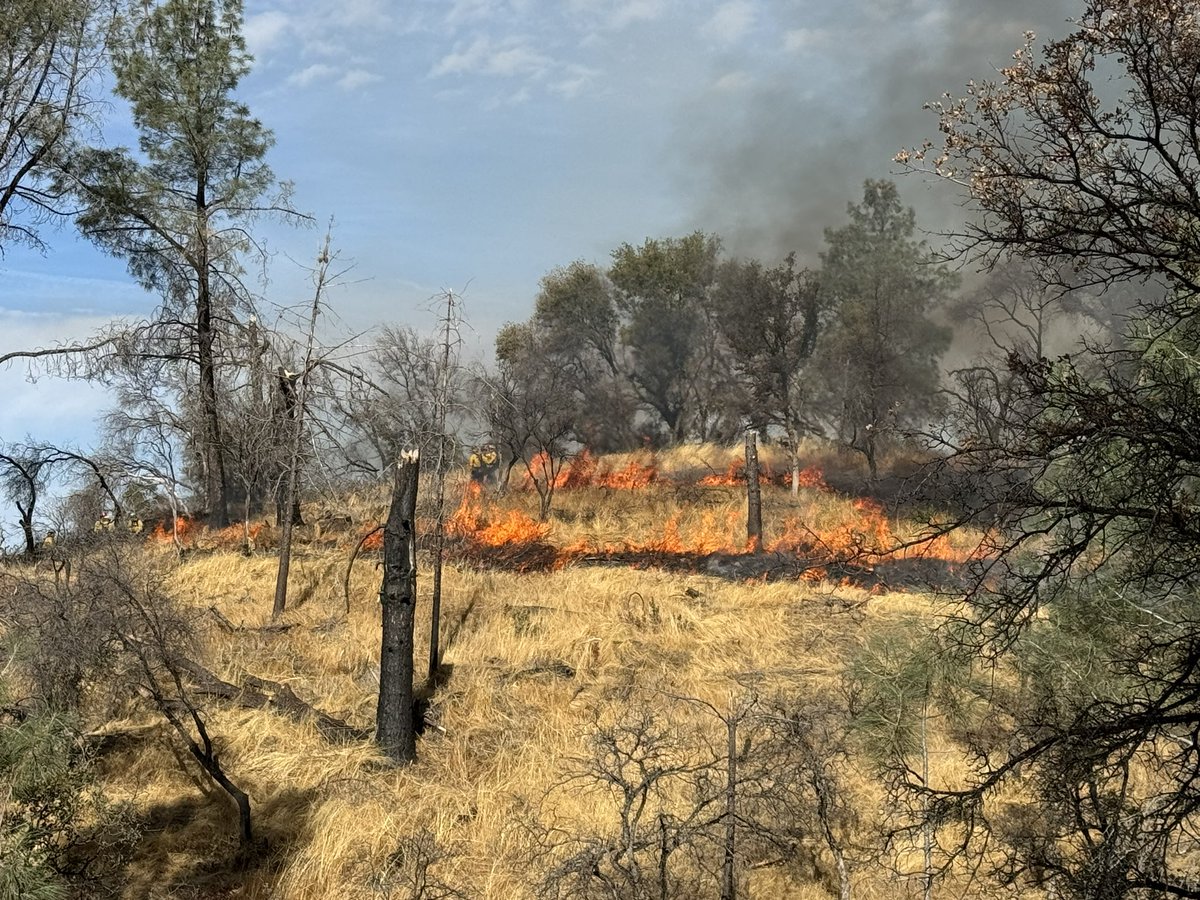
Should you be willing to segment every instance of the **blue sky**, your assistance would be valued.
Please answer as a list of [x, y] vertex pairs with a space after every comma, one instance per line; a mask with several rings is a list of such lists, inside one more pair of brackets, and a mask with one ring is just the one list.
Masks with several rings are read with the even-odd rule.
[[[578, 258], [604, 263], [617, 244], [703, 229], [721, 234], [729, 252], [774, 259], [791, 250], [815, 262], [824, 228], [842, 224], [846, 203], [859, 198], [863, 178], [888, 176], [895, 151], [936, 135], [936, 120], [920, 104], [1004, 64], [1026, 28], [1057, 33], [1077, 5], [1066, 0], [557, 0], [416, 0], [401, 5], [379, 0], [246, 0], [245, 35], [257, 62], [240, 95], [278, 139], [269, 159], [278, 177], [294, 181], [296, 205], [323, 223], [333, 218], [335, 244], [353, 268], [332, 299], [345, 331], [387, 322], [429, 324], [428, 299], [442, 289], [463, 290], [476, 353], [484, 354], [501, 323], [527, 318], [542, 274]], [[49, 233], [46, 255], [11, 247], [0, 261], [0, 352], [83, 336], [112, 316], [145, 316], [155, 302], [133, 285], [121, 266], [63, 230]], [[45, 379], [29, 385], [21, 368], [0, 373], [0, 441], [36, 437], [87, 444], [103, 392]], [[276, 254], [263, 295], [278, 303], [297, 302], [308, 291], [302, 265], [314, 255], [323, 229], [295, 230], [264, 223], [262, 233]], [[910, 178], [901, 181], [901, 194], [928, 228], [945, 227], [958, 217], [951, 194]], [[105, 132], [110, 142], [130, 144], [133, 138], [115, 106]]]

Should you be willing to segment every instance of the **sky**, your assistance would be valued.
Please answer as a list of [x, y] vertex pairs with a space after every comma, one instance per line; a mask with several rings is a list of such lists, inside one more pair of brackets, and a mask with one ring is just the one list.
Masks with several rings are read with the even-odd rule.
[[[256, 61], [238, 95], [277, 138], [268, 158], [278, 178], [294, 183], [296, 205], [319, 224], [304, 230], [264, 222], [258, 231], [273, 253], [262, 296], [277, 304], [298, 303], [310, 293], [306, 274], [328, 223], [346, 273], [331, 295], [330, 332], [357, 334], [384, 322], [432, 328], [431, 298], [448, 289], [462, 294], [470, 351], [484, 357], [499, 326], [529, 317], [542, 275], [578, 258], [604, 265], [617, 245], [701, 230], [720, 234], [727, 252], [775, 261], [791, 250], [807, 263], [817, 263], [824, 229], [845, 223], [847, 203], [860, 199], [863, 179], [894, 176], [894, 153], [937, 136], [937, 118], [921, 104], [994, 75], [1030, 30], [1051, 38], [1081, 6], [1069, 0], [484, 0], [245, 0], [245, 36]], [[46, 253], [8, 247], [0, 260], [0, 352], [80, 338], [113, 317], [142, 318], [156, 305], [125, 273], [124, 266], [62, 229], [45, 233]], [[34, 437], [88, 446], [96, 413], [109, 401], [101, 390], [45, 378], [31, 384], [23, 366], [0, 371], [0, 442]], [[899, 176], [902, 197], [931, 232], [950, 227], [963, 216], [946, 186]], [[131, 145], [136, 139], [115, 103], [104, 127], [107, 142]]]

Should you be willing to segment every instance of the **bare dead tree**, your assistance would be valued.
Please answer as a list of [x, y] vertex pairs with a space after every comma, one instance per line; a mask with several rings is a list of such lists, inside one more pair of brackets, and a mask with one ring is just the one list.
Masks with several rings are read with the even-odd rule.
[[427, 830], [422, 830], [401, 839], [396, 849], [389, 856], [386, 864], [375, 880], [388, 895], [406, 900], [469, 900], [470, 896], [467, 892], [444, 881], [439, 871], [440, 864], [453, 855]]
[[19, 657], [44, 702], [54, 708], [75, 708], [79, 705], [84, 683], [111, 685], [114, 690], [113, 704], [127, 702], [131, 693], [141, 697], [163, 716], [196, 763], [224, 790], [238, 810], [239, 834], [244, 847], [251, 845], [253, 832], [249, 797], [224, 770], [216, 741], [209, 730], [204, 711], [190, 683], [186, 653], [195, 643], [190, 625], [161, 586], [162, 577], [141, 557], [136, 563], [119, 544], [109, 542], [82, 557], [74, 583], [45, 584], [40, 578], [17, 574], [0, 574], [6, 583], [6, 615], [21, 628], [25, 645]]
[[0, 27], [0, 173], [0, 253], [11, 240], [42, 246], [37, 227], [49, 218], [66, 214], [61, 193], [52, 184], [56, 164], [68, 157], [79, 130], [90, 125], [99, 102], [94, 95], [105, 58], [105, 32], [116, 5], [98, 0], [13, 0], [5, 7], [4, 22]]
[[453, 291], [445, 291], [444, 298], [445, 306], [440, 318], [441, 333], [441, 357], [435, 401], [434, 424], [437, 451], [434, 467], [434, 515], [430, 642], [428, 677], [430, 684], [434, 684], [440, 665], [440, 630], [443, 566], [445, 545], [446, 493], [445, 487], [446, 475], [451, 461], [447, 421], [452, 401], [451, 389], [457, 363], [457, 353], [461, 343], [460, 327], [461, 313]]
[[[325, 293], [337, 273], [331, 273], [330, 268], [337, 258], [331, 249], [331, 234], [327, 232], [313, 272], [314, 292], [308, 324], [302, 370], [298, 375], [298, 385], [294, 400], [294, 415], [290, 417], [291, 433], [289, 437], [288, 458], [285, 485], [280, 506], [285, 513], [281, 523], [280, 553], [272, 616], [279, 616], [286, 606], [293, 531], [296, 517], [293, 512], [298, 503], [297, 490], [306, 407], [309, 390], [309, 376], [316, 364], [315, 352], [316, 328]], [[280, 375], [281, 391], [290, 396], [293, 381], [289, 374], [281, 370]]]
[[[834, 859], [832, 880], [843, 900], [850, 899], [849, 865], [845, 852], [852, 817], [847, 799], [842, 795], [836, 770], [846, 756], [847, 717], [813, 713], [818, 708], [784, 700], [767, 704], [737, 688], [723, 708], [701, 698], [656, 694], [655, 701], [667, 700], [667, 712], [651, 712], [647, 703], [634, 706], [615, 716], [599, 716], [589, 739], [588, 754], [569, 761], [570, 772], [548, 792], [545, 810], [552, 810], [555, 793], [562, 790], [590, 795], [612, 813], [600, 829], [582, 834], [574, 822], [531, 822], [542, 857], [538, 896], [545, 898], [677, 898], [712, 895], [733, 900], [744, 894], [746, 863], [755, 857], [790, 863], [816, 829]], [[688, 722], [674, 714], [685, 707], [694, 715]], [[694, 712], [704, 712], [703, 721], [697, 724]]]
[[824, 329], [829, 297], [821, 290], [816, 274], [796, 267], [794, 254], [790, 254], [777, 267], [765, 268], [756, 260], [724, 262], [718, 269], [713, 302], [721, 335], [731, 348], [735, 368], [745, 396], [744, 411], [755, 426], [773, 425], [783, 430], [791, 469], [793, 496], [798, 493], [802, 461], [799, 456], [801, 437], [817, 430], [814, 402], [818, 394], [811, 369], [818, 338]]
[[501, 447], [511, 467], [522, 464], [529, 479], [539, 494], [541, 520], [548, 518], [557, 484], [557, 476], [570, 453], [570, 446], [578, 421], [578, 397], [567, 374], [543, 352], [536, 333], [530, 326], [508, 325], [497, 336], [498, 373], [479, 378], [480, 387], [486, 399], [487, 420], [492, 434]]
[[45, 455], [30, 447], [18, 445], [0, 453], [0, 462], [5, 468], [0, 478], [0, 485], [18, 510], [20, 524], [25, 544], [25, 556], [32, 559], [36, 554], [38, 545], [34, 530], [34, 516], [49, 475], [49, 462]]
[[419, 450], [402, 453], [397, 463], [391, 505], [384, 531], [383, 581], [380, 594], [382, 618], [382, 639], [376, 740], [387, 756], [395, 762], [410, 762], [416, 758], [413, 682], [414, 664], [414, 630], [416, 591], [416, 541], [415, 522], [420, 463]]

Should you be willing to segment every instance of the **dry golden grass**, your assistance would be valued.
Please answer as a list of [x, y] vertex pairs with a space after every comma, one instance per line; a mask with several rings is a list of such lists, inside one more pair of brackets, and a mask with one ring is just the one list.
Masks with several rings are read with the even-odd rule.
[[[235, 816], [219, 791], [198, 776], [164, 730], [106, 760], [104, 786], [115, 798], [131, 800], [149, 826], [129, 871], [126, 897], [369, 898], [389, 895], [380, 877], [403, 839], [427, 830], [448, 853], [438, 877], [484, 899], [529, 898], [535, 878], [527, 822], [544, 808], [568, 821], [601, 823], [608, 811], [593, 795], [551, 790], [586, 751], [589, 730], [600, 714], [634, 704], [669, 705], [669, 694], [700, 698], [722, 708], [750, 683], [758, 693], [810, 694], [836, 685], [846, 662], [867, 635], [891, 623], [940, 614], [930, 597], [792, 581], [740, 583], [694, 574], [576, 565], [534, 575], [450, 567], [446, 570], [443, 604], [445, 681], [431, 696], [431, 727], [419, 741], [419, 761], [401, 770], [386, 767], [370, 742], [335, 747], [309, 725], [298, 724], [267, 711], [208, 706], [225, 769], [252, 797], [256, 826], [270, 850], [242, 868], [233, 868]], [[361, 557], [351, 576], [351, 612], [343, 615], [342, 578], [349, 547], [300, 547], [292, 568], [291, 607], [282, 619], [291, 630], [268, 632], [276, 559], [217, 551], [185, 558], [170, 575], [168, 590], [195, 616], [205, 665], [233, 683], [250, 674], [287, 684], [304, 700], [359, 727], [373, 725], [378, 680], [380, 576], [373, 557]], [[642, 541], [674, 517], [683, 536], [717, 528], [732, 545], [744, 523], [743, 501], [733, 489], [685, 490], [664, 486], [641, 492], [594, 489], [561, 492], [547, 538], [557, 546]], [[793, 515], [815, 528], [833, 527], [857, 515], [849, 500], [815, 490], [794, 499], [781, 489], [767, 490], [767, 526]], [[825, 887], [779, 864], [745, 872], [748, 897], [814, 900], [830, 896]], [[734, 451], [685, 447], [660, 460], [660, 469], [724, 471]], [[869, 829], [883, 801], [880, 787], [861, 769], [851, 769], [845, 782]], [[864, 867], [856, 876], [857, 896], [868, 899], [901, 896], [920, 888]], [[383, 516], [387, 491], [362, 491], [341, 505], [360, 523]], [[429, 577], [422, 570], [417, 672], [427, 669]], [[952, 781], [960, 759], [948, 743], [934, 742], [934, 775]], [[723, 728], [700, 707], [674, 704], [672, 715], [690, 717], [692, 727]], [[504, 503], [536, 515], [536, 498], [516, 491]], [[231, 634], [219, 626], [210, 606], [242, 630]]]

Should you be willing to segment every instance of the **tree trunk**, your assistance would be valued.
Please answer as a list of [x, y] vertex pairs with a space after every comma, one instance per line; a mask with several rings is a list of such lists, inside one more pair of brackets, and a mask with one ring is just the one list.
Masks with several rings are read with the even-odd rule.
[[[294, 525], [289, 517], [283, 521], [280, 536], [279, 560], [273, 605], [272, 617], [276, 618], [282, 614], [286, 607]], [[292, 479], [289, 474], [289, 487], [292, 487]]]
[[216, 755], [211, 752], [205, 753], [195, 743], [191, 743], [189, 748], [194, 757], [216, 783], [224, 790], [237, 806], [239, 817], [239, 830], [241, 842], [244, 847], [249, 847], [253, 841], [252, 816], [249, 796], [225, 775]]
[[871, 408], [871, 421], [865, 425], [864, 452], [868, 463], [870, 484], [874, 485], [878, 480], [878, 423], [883, 419], [873, 402]]
[[229, 525], [229, 493], [225, 468], [217, 401], [213, 347], [215, 334], [212, 322], [212, 305], [207, 268], [207, 263], [203, 262], [199, 277], [197, 296], [197, 358], [199, 367], [201, 431], [203, 438], [202, 452], [205, 460], [205, 499], [210, 523], [218, 527]]
[[[287, 476], [284, 480], [284, 489], [276, 495], [276, 525], [290, 531], [289, 525], [304, 525], [299, 498], [298, 474], [293, 453], [289, 455]], [[295, 386], [296, 375], [290, 375], [280, 366], [278, 374], [278, 384], [285, 421], [287, 425], [286, 432], [294, 449], [296, 442], [301, 438], [296, 432], [298, 427], [297, 422], [298, 401]]]
[[798, 496], [800, 480], [801, 463], [799, 449], [799, 431], [789, 423], [787, 429], [788, 455], [791, 471], [791, 493], [794, 498]]
[[37, 545], [34, 532], [32, 516], [33, 512], [32, 504], [27, 511], [19, 504], [17, 504], [20, 523], [23, 533], [26, 545], [26, 556], [31, 559], [37, 554]]
[[832, 813], [832, 788], [829, 778], [824, 769], [824, 760], [814, 753], [810, 761], [810, 780], [817, 798], [817, 811], [826, 843], [834, 859], [838, 880], [838, 892], [839, 900], [852, 900], [852, 888], [849, 875], [849, 871], [842, 845], [835, 834]]
[[433, 578], [431, 606], [430, 646], [427, 677], [431, 686], [435, 683], [440, 666], [440, 627], [442, 584], [442, 573], [444, 554], [444, 531], [443, 510], [439, 509], [435, 526], [436, 530], [433, 551]]
[[751, 552], [760, 552], [763, 546], [761, 500], [761, 488], [759, 478], [759, 466], [757, 452], [757, 430], [747, 428], [745, 440], [745, 472], [747, 483], [747, 546]]
[[[282, 491], [277, 497], [277, 524], [281, 527], [280, 542], [280, 552], [272, 616], [277, 618], [286, 608], [288, 584], [294, 527], [296, 523], [298, 507], [297, 490], [297, 465], [296, 452], [299, 439], [298, 429], [300, 424], [296, 419], [296, 402], [293, 378], [281, 366], [278, 374], [280, 390], [284, 398], [287, 419], [292, 426], [292, 431], [289, 435], [288, 464]], [[285, 515], [289, 507], [293, 508], [293, 515]]]
[[[927, 793], [922, 793], [922, 804], [923, 858], [924, 865], [923, 882], [923, 900], [932, 900], [933, 874], [933, 864], [932, 860], [933, 846], [932, 826], [929, 820]], [[922, 710], [920, 739], [921, 737], [922, 776], [922, 787], [927, 790], [929, 786], [929, 753], [927, 727], [929, 714], [929, 694], [932, 686], [927, 683], [925, 698]]]
[[[730, 718], [726, 721], [727, 729], [727, 775], [725, 821], [724, 856], [720, 900], [736, 900], [736, 881], [735, 872], [736, 850], [736, 796], [737, 774], [737, 721], [731, 708]], [[747, 434], [755, 434], [752, 430]]]
[[384, 531], [383, 580], [380, 595], [382, 610], [382, 639], [376, 739], [387, 756], [396, 762], [412, 762], [416, 756], [413, 695], [415, 598], [416, 594], [416, 550], [415, 517], [419, 470], [419, 451], [404, 451], [397, 465], [392, 501]]
[[431, 603], [430, 647], [428, 665], [428, 680], [431, 687], [435, 682], [440, 665], [440, 628], [443, 566], [445, 543], [445, 484], [448, 465], [446, 425], [451, 368], [451, 351], [455, 344], [455, 296], [451, 290], [445, 293], [446, 307], [443, 322], [444, 329], [436, 411], [436, 433], [438, 449], [435, 474], [435, 513], [433, 551], [433, 579]]

